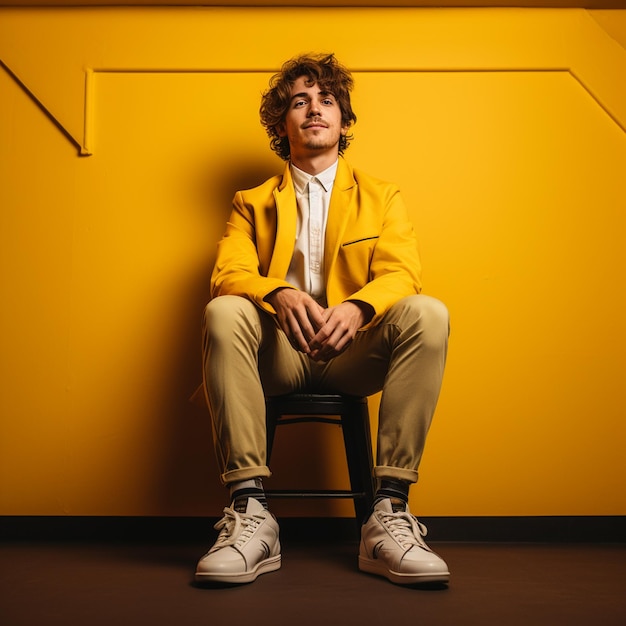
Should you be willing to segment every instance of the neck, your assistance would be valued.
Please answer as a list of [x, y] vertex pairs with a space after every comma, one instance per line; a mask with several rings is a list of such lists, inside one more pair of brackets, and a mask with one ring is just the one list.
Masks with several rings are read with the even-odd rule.
[[311, 156], [291, 155], [291, 163], [301, 170], [313, 176], [327, 169], [335, 163], [338, 157], [338, 152], [329, 153]]

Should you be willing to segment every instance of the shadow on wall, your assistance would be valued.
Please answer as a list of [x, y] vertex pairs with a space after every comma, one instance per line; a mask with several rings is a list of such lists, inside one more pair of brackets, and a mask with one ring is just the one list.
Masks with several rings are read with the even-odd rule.
[[203, 402], [192, 402], [191, 397], [202, 381], [201, 318], [204, 307], [210, 298], [209, 285], [217, 241], [221, 238], [232, 206], [231, 202], [236, 191], [256, 186], [275, 174], [282, 172], [283, 164], [270, 156], [267, 161], [233, 158], [223, 161], [219, 171], [201, 168], [191, 176], [188, 182], [193, 205], [206, 214], [208, 227], [206, 236], [207, 246], [206, 264], [196, 267], [190, 276], [185, 277], [185, 287], [179, 291], [182, 301], [178, 336], [173, 353], [162, 359], [168, 364], [167, 386], [161, 390], [160, 414], [154, 418], [161, 425], [158, 456], [161, 466], [156, 470], [153, 487], [154, 509], [165, 515], [182, 516], [218, 516], [227, 502], [227, 495], [219, 480], [219, 473], [215, 458], [209, 413]]

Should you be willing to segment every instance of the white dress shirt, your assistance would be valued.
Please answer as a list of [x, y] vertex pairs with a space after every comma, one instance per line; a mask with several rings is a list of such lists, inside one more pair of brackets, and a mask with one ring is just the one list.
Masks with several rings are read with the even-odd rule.
[[323, 306], [326, 306], [326, 288], [324, 278], [324, 242], [330, 199], [338, 162], [314, 177], [291, 164], [291, 171], [295, 189], [298, 209], [296, 239], [292, 258], [286, 279], [292, 285], [308, 293]]

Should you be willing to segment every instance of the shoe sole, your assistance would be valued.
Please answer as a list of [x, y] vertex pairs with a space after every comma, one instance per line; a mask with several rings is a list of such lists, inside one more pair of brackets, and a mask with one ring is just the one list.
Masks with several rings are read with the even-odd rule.
[[219, 573], [208, 573], [196, 572], [195, 577], [195, 581], [201, 583], [216, 582], [236, 584], [241, 584], [253, 582], [259, 576], [263, 574], [278, 570], [281, 566], [281, 555], [279, 555], [260, 562], [253, 570], [245, 572], [229, 574]]
[[404, 585], [434, 583], [449, 583], [450, 574], [448, 571], [434, 572], [430, 572], [422, 574], [396, 572], [387, 568], [382, 562], [369, 559], [359, 556], [359, 569], [364, 572], [384, 577], [396, 584]]

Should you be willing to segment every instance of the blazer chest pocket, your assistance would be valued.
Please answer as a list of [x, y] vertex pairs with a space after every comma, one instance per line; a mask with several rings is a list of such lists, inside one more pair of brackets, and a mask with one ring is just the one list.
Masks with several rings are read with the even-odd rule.
[[373, 241], [378, 239], [378, 235], [373, 236], [364, 237], [352, 240], [342, 243], [341, 248], [345, 248], [359, 244], [366, 243], [373, 243]]
[[339, 265], [338, 269], [343, 279], [352, 284], [354, 289], [360, 288], [370, 280], [370, 266], [377, 241], [379, 237], [375, 236], [356, 238], [342, 243], [339, 253]]

